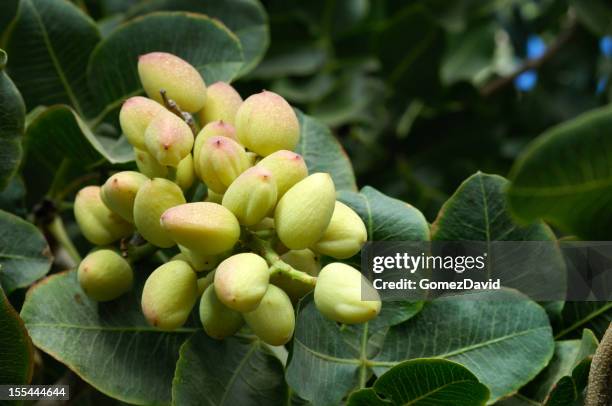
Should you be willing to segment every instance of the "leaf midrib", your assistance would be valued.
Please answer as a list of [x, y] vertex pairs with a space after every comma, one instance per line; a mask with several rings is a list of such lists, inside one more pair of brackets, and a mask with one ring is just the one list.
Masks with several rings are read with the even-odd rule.
[[251, 347], [247, 353], [244, 357], [240, 362], [238, 366], [234, 371], [227, 385], [227, 390], [225, 390], [222, 398], [219, 404], [224, 405], [231, 388], [233, 385], [239, 374], [248, 360], [254, 352], [258, 346], [258, 342], [256, 341], [252, 343]]
[[447, 388], [447, 387], [455, 384], [466, 383], [475, 383], [475, 381], [473, 380], [464, 379], [460, 380], [447, 383], [432, 390], [416, 398], [412, 399], [409, 402], [401, 404], [404, 406], [414, 405], [417, 402], [426, 398], [443, 389]]
[[[464, 347], [458, 349], [450, 352], [438, 355], [429, 355], [428, 358], [444, 359], [465, 353], [493, 344], [525, 335], [544, 329], [549, 329], [549, 326], [541, 326], [536, 328], [525, 330], [511, 334], [506, 335]], [[374, 361], [369, 364], [375, 366], [393, 366], [403, 361]]]
[[49, 55], [55, 69], [61, 82], [64, 87], [69, 98], [73, 104], [79, 115], [82, 115], [82, 109], [68, 82], [50, 41], [46, 28], [38, 11], [31, 2], [30, 0], [27, 1], [38, 24], [41, 30], [41, 33]]
[[599, 189], [604, 189], [612, 187], [612, 178], [603, 178], [601, 179], [596, 179], [577, 184], [562, 185], [554, 186], [512, 186], [510, 190], [510, 195], [528, 195], [555, 196], [588, 192]]
[[[550, 328], [547, 326], [540, 326], [540, 327], [524, 330], [485, 341], [457, 349], [457, 350], [438, 355], [429, 355], [430, 358], [443, 359], [468, 352], [509, 339], [520, 337], [541, 330]], [[332, 362], [340, 363], [344, 364], [361, 365], [362, 361], [358, 359], [340, 358], [328, 355], [314, 350], [307, 346], [297, 338], [294, 338], [294, 341], [303, 347], [308, 352], [318, 358]], [[402, 361], [367, 361], [367, 365], [371, 367], [382, 366], [393, 366], [405, 360], [403, 358]]]

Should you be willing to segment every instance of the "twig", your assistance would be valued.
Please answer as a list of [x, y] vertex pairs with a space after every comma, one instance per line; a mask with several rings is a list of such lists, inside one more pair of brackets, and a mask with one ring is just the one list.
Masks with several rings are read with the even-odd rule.
[[585, 406], [607, 406], [612, 404], [612, 324], [611, 322], [595, 353], [591, 365], [588, 380], [585, 402]]
[[577, 22], [574, 15], [570, 14], [569, 22], [567, 28], [546, 51], [541, 57], [525, 61], [523, 65], [510, 75], [498, 78], [490, 82], [479, 90], [482, 97], [490, 97], [512, 83], [518, 76], [527, 71], [533, 69], [538, 69], [543, 65], [550, 60], [571, 40], [575, 33], [577, 28]]
[[160, 94], [163, 100], [165, 107], [170, 111], [186, 122], [186, 123], [190, 128], [194, 136], [196, 136], [198, 132], [196, 127], [195, 122], [191, 114], [181, 110], [179, 105], [173, 100], [167, 97], [167, 93], [164, 89], [160, 90]]
[[251, 232], [247, 237], [245, 244], [261, 255], [268, 263], [270, 267], [269, 270], [271, 276], [280, 273], [284, 274], [290, 278], [311, 286], [315, 286], [316, 284], [317, 278], [295, 268], [283, 261], [273, 248], [271, 242], [263, 239]]

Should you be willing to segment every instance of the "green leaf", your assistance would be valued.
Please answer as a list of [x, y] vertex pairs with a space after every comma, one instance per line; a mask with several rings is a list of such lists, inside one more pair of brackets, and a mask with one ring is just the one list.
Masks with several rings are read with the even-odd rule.
[[87, 71], [88, 81], [98, 102], [99, 115], [93, 120], [96, 124], [104, 120], [107, 115], [117, 110], [126, 98], [143, 93], [137, 71], [138, 56], [149, 52], [160, 51], [171, 53], [182, 58], [194, 66], [202, 75], [206, 83], [211, 84], [217, 81], [231, 81], [238, 73], [243, 63], [243, 53], [238, 38], [221, 23], [203, 15], [181, 12], [160, 12], [137, 18], [121, 26], [98, 45], [92, 54]]
[[[403, 362], [392, 368], [376, 380], [372, 388], [363, 389], [350, 395], [348, 406], [371, 405], [386, 405], [391, 401], [393, 405], [429, 405], [470, 406], [485, 405], [489, 395], [489, 390], [479, 382], [476, 376], [463, 366], [454, 362], [440, 359], [417, 359]], [[379, 402], [362, 402], [366, 399], [373, 399], [372, 391], [375, 397], [382, 396], [385, 400], [378, 398]]]
[[52, 275], [30, 289], [20, 314], [35, 345], [69, 367], [84, 380], [105, 394], [125, 402], [139, 404], [170, 404], [172, 379], [181, 344], [199, 328], [185, 327], [169, 332], [164, 332], [147, 325], [141, 310], [140, 301], [142, 287], [148, 274], [144, 269], [135, 269], [136, 282], [133, 291], [112, 302], [98, 303], [88, 298], [80, 288], [75, 270]]
[[549, 321], [543, 309], [523, 295], [511, 290], [485, 291], [437, 299], [425, 305], [422, 311], [410, 320], [392, 328], [386, 337], [382, 351], [373, 360], [374, 372], [381, 374], [405, 359], [436, 357], [458, 362], [474, 373], [491, 391], [491, 403], [516, 391], [535, 376], [545, 367], [553, 355], [554, 345]]
[[555, 329], [555, 339], [579, 336], [582, 329], [587, 328], [593, 331], [597, 337], [602, 337], [612, 321], [612, 302], [567, 302], [563, 310], [561, 319], [559, 325]]
[[0, 334], [0, 384], [30, 384], [32, 377], [34, 362], [33, 346], [26, 330], [23, 322], [8, 300], [2, 288], [0, 288], [0, 326], [2, 326], [2, 334]]
[[429, 241], [429, 225], [421, 212], [409, 204], [387, 196], [370, 186], [365, 186], [359, 193], [344, 191], [338, 194], [338, 199], [349, 206], [359, 214], [366, 226], [369, 241]]
[[[429, 97], [434, 93], [439, 85], [438, 71], [443, 47], [443, 36], [442, 31], [427, 9], [420, 3], [410, 3], [404, 9], [398, 12], [378, 26], [375, 38], [374, 50], [378, 55], [382, 63], [383, 76], [396, 91], [401, 91], [403, 97], [414, 94]], [[402, 49], [407, 51], [397, 52]]]
[[23, 100], [20, 93], [4, 70], [7, 60], [7, 55], [4, 50], [0, 49], [0, 190], [4, 189], [10, 179], [15, 173], [22, 157], [22, 153], [21, 138], [24, 132], [25, 120], [25, 108]]
[[495, 48], [495, 34], [496, 26], [490, 23], [472, 26], [458, 34], [451, 34], [442, 63], [440, 74], [443, 82], [447, 85], [463, 80], [476, 83], [493, 63], [493, 56]]
[[13, 20], [16, 15], [18, 6], [19, 0], [5, 0], [0, 3], [0, 40], [3, 34], [7, 28]]
[[575, 401], [577, 400], [578, 394], [574, 382], [571, 377], [565, 376], [556, 384], [553, 390], [548, 397], [544, 403], [544, 406], [573, 406]]
[[8, 293], [16, 289], [26, 287], [45, 275], [49, 271], [52, 260], [50, 249], [42, 233], [32, 224], [12, 214], [0, 210], [0, 255], [0, 283], [3, 289]]
[[287, 369], [286, 378], [289, 385], [299, 396], [315, 405], [332, 405], [340, 404], [341, 399], [351, 390], [357, 387], [363, 387], [372, 372], [369, 367], [371, 360], [379, 351], [385, 334], [391, 326], [412, 318], [421, 310], [422, 302], [384, 302], [379, 316], [369, 323], [350, 326], [341, 326], [323, 317], [316, 308], [311, 294], [300, 302], [291, 356]]
[[337, 127], [350, 123], [362, 123], [367, 122], [368, 116], [372, 116], [373, 110], [382, 103], [386, 90], [384, 83], [380, 80], [368, 76], [367, 72], [361, 71], [355, 71], [346, 74], [336, 82], [335, 87], [330, 93], [309, 108], [309, 113], [313, 116], [330, 126]]
[[[506, 286], [529, 292], [535, 285], [538, 293], [546, 285], [546, 293], [557, 294], [566, 290], [565, 263], [561, 252], [556, 243], [534, 246], [526, 245], [523, 254], [509, 261], [505, 259], [507, 255], [507, 246], [491, 244], [496, 241], [526, 242], [535, 241], [556, 241], [556, 237], [550, 228], [542, 222], [521, 226], [515, 222], [508, 208], [505, 192], [509, 182], [501, 176], [485, 174], [478, 172], [464, 181], [450, 199], [443, 205], [436, 220], [432, 226], [432, 240], [445, 241], [477, 241], [486, 243], [488, 261], [496, 265], [495, 272], [496, 277], [501, 277], [502, 283], [509, 281]], [[548, 268], [542, 269], [542, 264], [547, 264]]]
[[201, 331], [193, 336], [182, 345], [173, 383], [173, 403], [179, 405], [265, 405], [280, 405], [287, 401], [287, 387], [284, 380], [284, 370], [280, 361], [258, 340], [252, 340], [235, 336], [222, 340], [214, 340]]
[[608, 106], [585, 113], [574, 119], [556, 126], [539, 136], [523, 153], [515, 163], [510, 176], [511, 183], [508, 193], [510, 206], [514, 213], [523, 220], [529, 222], [538, 218], [542, 218], [564, 230], [585, 239], [604, 240], [611, 238], [610, 226], [612, 222], [612, 153], [612, 138], [607, 135], [612, 124], [612, 107]]
[[8, 33], [6, 49], [10, 56], [9, 73], [24, 97], [28, 111], [39, 105], [62, 103], [70, 105], [81, 114], [88, 114], [92, 112], [91, 95], [87, 86], [86, 71], [89, 56], [99, 40], [99, 34], [94, 22], [78, 8], [67, 0], [21, 0], [17, 17]]
[[240, 75], [244, 75], [253, 69], [262, 59], [269, 45], [269, 31], [267, 21], [267, 15], [262, 5], [256, 0], [155, 0], [139, 4], [128, 13], [129, 18], [137, 15], [141, 15], [155, 11], [186, 11], [205, 14], [219, 20], [237, 35], [240, 40], [244, 55], [244, 64], [240, 70]]
[[[82, 175], [96, 166], [105, 162], [116, 164], [132, 161], [133, 157], [130, 149], [117, 149], [115, 143], [124, 141], [116, 141], [94, 135], [85, 123], [70, 107], [63, 105], [57, 105], [48, 108], [36, 116], [33, 122], [28, 126], [26, 134], [26, 157], [23, 172], [28, 188], [28, 201], [37, 202], [51, 187], [53, 183], [56, 188], [78, 174]], [[63, 179], [57, 177], [71, 167], [70, 175]]]
[[312, 45], [306, 44], [300, 45], [294, 44], [292, 48], [276, 54], [267, 55], [265, 59], [250, 73], [249, 78], [264, 79], [271, 79], [290, 76], [306, 76], [318, 72], [324, 65], [327, 59], [326, 51], [318, 45]]
[[558, 386], [560, 381], [565, 377], [571, 377], [573, 370], [586, 358], [592, 355], [597, 348], [598, 342], [596, 338], [590, 330], [584, 329], [582, 340], [565, 340], [556, 342], [554, 354], [548, 366], [531, 382], [526, 387], [521, 390], [521, 394], [535, 401], [542, 402], [548, 397], [555, 386]]
[[317, 120], [297, 110], [296, 111], [300, 125], [300, 139], [296, 151], [304, 157], [310, 173], [321, 172], [327, 172], [331, 175], [337, 190], [356, 190], [356, 182], [352, 167], [349, 159], [341, 145], [326, 126]]
[[588, 1], [570, 0], [569, 2], [575, 12], [578, 19], [581, 23], [587, 27], [590, 31], [599, 36], [610, 35], [612, 32], [612, 7], [608, 1], [604, 0], [592, 0]]

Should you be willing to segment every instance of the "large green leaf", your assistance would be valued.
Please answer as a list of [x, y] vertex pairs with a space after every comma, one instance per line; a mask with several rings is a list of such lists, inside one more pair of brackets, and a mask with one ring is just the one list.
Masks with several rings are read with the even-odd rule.
[[87, 85], [86, 74], [87, 62], [92, 51], [99, 40], [99, 34], [94, 22], [78, 8], [67, 0], [21, 0], [17, 17], [8, 34], [6, 49], [10, 56], [9, 73], [24, 97], [28, 110], [40, 105], [63, 103], [71, 105], [81, 114], [88, 114], [92, 112], [91, 96]]
[[92, 54], [87, 71], [88, 81], [97, 100], [100, 113], [93, 123], [98, 123], [119, 107], [126, 98], [143, 92], [137, 72], [138, 57], [149, 52], [160, 51], [172, 53], [191, 63], [203, 76], [207, 84], [219, 81], [229, 81], [237, 75], [243, 63], [243, 53], [238, 38], [221, 23], [204, 15], [182, 12], [160, 12], [137, 18], [121, 26], [98, 45]]
[[310, 294], [300, 302], [290, 361], [287, 368], [286, 379], [290, 386], [299, 396], [315, 405], [337, 405], [348, 392], [355, 388], [363, 388], [371, 373], [371, 360], [379, 351], [385, 334], [391, 326], [409, 319], [419, 312], [422, 306], [421, 302], [408, 303], [398, 302], [383, 303], [380, 315], [369, 323], [351, 326], [340, 326], [336, 323], [324, 318], [316, 308]]
[[32, 376], [34, 362], [33, 349], [32, 344], [24, 325], [19, 315], [11, 305], [2, 288], [0, 288], [0, 326], [2, 326], [2, 332], [0, 335], [0, 384], [26, 384], [30, 383]]
[[231, 337], [224, 340], [214, 340], [201, 331], [185, 342], [180, 350], [180, 357], [177, 364], [173, 384], [173, 403], [177, 405], [208, 405], [213, 406], [236, 405], [280, 405], [287, 401], [287, 387], [284, 380], [284, 370], [280, 361], [258, 340], [236, 337]]
[[612, 139], [609, 135], [609, 130], [612, 126], [612, 106], [607, 106], [584, 114], [570, 121], [561, 124], [540, 135], [525, 151], [515, 163], [510, 176], [511, 183], [508, 193], [510, 206], [514, 213], [522, 219], [529, 222], [538, 218], [542, 218], [566, 231], [587, 239], [609, 239], [612, 235]]
[[70, 107], [63, 105], [55, 105], [39, 113], [27, 129], [26, 136], [26, 157], [23, 174], [28, 185], [28, 201], [37, 202], [49, 189], [54, 181], [57, 188], [61, 182], [71, 179], [59, 179], [68, 168], [82, 175], [97, 165], [106, 162], [113, 164], [124, 163], [133, 160], [131, 148], [123, 149], [116, 147], [123, 144], [121, 140], [117, 141], [94, 135], [85, 123]]
[[297, 110], [296, 111], [300, 125], [300, 141], [295, 151], [304, 157], [310, 173], [319, 172], [330, 172], [337, 190], [356, 190], [355, 176], [349, 159], [341, 145], [328, 128], [323, 124], [315, 119]]
[[566, 282], [565, 263], [561, 252], [556, 243], [542, 244], [526, 244], [519, 255], [513, 254], [510, 258], [507, 245], [495, 245], [496, 241], [513, 241], [513, 247], [520, 247], [518, 242], [545, 241], [556, 242], [556, 237], [548, 226], [541, 222], [525, 226], [516, 223], [509, 212], [505, 192], [509, 182], [499, 175], [490, 175], [478, 172], [462, 183], [450, 199], [445, 203], [432, 227], [432, 240], [451, 241], [481, 241], [487, 252], [489, 262], [497, 266], [493, 271], [506, 286], [529, 292], [536, 286], [534, 294], [559, 295], [560, 300], [565, 299]]
[[462, 365], [447, 360], [437, 359], [416, 359], [403, 362], [392, 368], [376, 380], [372, 388], [363, 389], [350, 395], [348, 406], [382, 406], [391, 404], [396, 405], [423, 405], [472, 406], [485, 405], [489, 395], [489, 390], [478, 381], [477, 377]]
[[244, 55], [244, 64], [240, 70], [240, 75], [247, 73], [259, 63], [266, 51], [269, 43], [269, 31], [267, 23], [267, 15], [263, 7], [258, 0], [153, 0], [139, 4], [128, 12], [128, 17], [145, 14], [155, 11], [185, 11], [202, 13], [219, 20], [237, 35], [241, 43]]
[[558, 326], [555, 326], [555, 338], [564, 338], [579, 337], [583, 329], [587, 328], [593, 331], [597, 337], [602, 337], [608, 327], [612, 321], [612, 302], [567, 302], [563, 310], [561, 319]]
[[344, 191], [338, 194], [338, 199], [348, 205], [359, 214], [366, 226], [369, 241], [429, 241], [429, 225], [421, 212], [409, 204], [385, 195], [372, 187], [366, 185], [359, 193]]
[[539, 373], [548, 363], [554, 352], [552, 332], [546, 313], [541, 307], [516, 291], [504, 290], [500, 291], [482, 291], [437, 299], [425, 305], [422, 311], [413, 318], [391, 329], [386, 338], [382, 350], [372, 362], [376, 373], [382, 374], [388, 369], [407, 359], [432, 357], [446, 359], [461, 363], [476, 375], [491, 391], [491, 402], [515, 392]]
[[185, 327], [169, 332], [164, 332], [147, 325], [140, 307], [141, 290], [148, 272], [138, 268], [135, 272], [136, 281], [134, 290], [112, 302], [98, 303], [88, 298], [80, 288], [75, 270], [52, 275], [30, 289], [21, 312], [21, 316], [35, 345], [66, 365], [86, 381], [105, 394], [123, 401], [136, 404], [168, 404], [171, 399], [171, 384], [180, 346], [198, 328]]
[[4, 50], [0, 49], [0, 190], [5, 188], [9, 180], [14, 174], [18, 166], [22, 156], [21, 137], [23, 135], [25, 122], [25, 108], [23, 100], [18, 90], [13, 83], [4, 70], [7, 60], [7, 56]]
[[598, 344], [597, 339], [590, 330], [585, 329], [581, 340], [565, 340], [556, 342], [554, 354], [548, 366], [531, 382], [526, 387], [521, 390], [522, 394], [535, 401], [542, 402], [549, 396], [549, 394], [562, 378], [572, 375], [572, 371], [587, 357], [592, 356], [597, 348]]
[[32, 224], [12, 214], [0, 210], [0, 256], [0, 282], [4, 290], [9, 293], [18, 288], [26, 287], [45, 275], [49, 271], [52, 261], [50, 249], [42, 233]]

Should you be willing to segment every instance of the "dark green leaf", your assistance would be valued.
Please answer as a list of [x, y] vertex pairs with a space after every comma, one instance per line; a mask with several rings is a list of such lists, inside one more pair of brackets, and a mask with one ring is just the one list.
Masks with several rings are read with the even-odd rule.
[[425, 305], [422, 311], [413, 318], [391, 329], [386, 338], [382, 350], [372, 362], [375, 372], [380, 374], [406, 359], [430, 357], [441, 358], [461, 363], [473, 372], [491, 391], [491, 402], [516, 391], [535, 376], [546, 366], [553, 354], [554, 344], [548, 319], [544, 310], [538, 305], [519, 293], [509, 290], [489, 292], [480, 292], [437, 299]]
[[143, 284], [147, 274], [144, 269], [136, 269], [135, 274], [137, 281], [133, 291], [112, 302], [98, 303], [88, 298], [80, 288], [75, 270], [52, 275], [30, 289], [21, 312], [21, 316], [35, 345], [66, 365], [86, 381], [107, 395], [129, 403], [144, 404], [168, 404], [171, 399], [171, 387], [175, 365], [178, 359], [180, 345], [198, 328], [184, 327], [171, 332], [164, 332], [147, 325], [140, 307], [140, 298]]
[[386, 90], [383, 82], [379, 80], [368, 77], [365, 72], [351, 72], [337, 82], [334, 90], [322, 100], [318, 101], [310, 110], [310, 114], [327, 124], [333, 127], [337, 127], [349, 123], [360, 123], [364, 122], [374, 109], [373, 105], [382, 102]]
[[295, 46], [285, 52], [274, 55], [267, 56], [249, 76], [250, 77], [261, 79], [268, 79], [289, 76], [304, 76], [315, 73], [325, 64], [327, 56], [325, 50], [318, 46], [312, 45], [303, 45], [301, 46]]
[[348, 205], [359, 214], [366, 226], [369, 241], [429, 241], [429, 225], [421, 212], [409, 204], [387, 196], [370, 186], [365, 186], [359, 193], [343, 191], [338, 195], [338, 199]]
[[221, 341], [210, 338], [203, 331], [194, 335], [182, 345], [173, 383], [173, 403], [179, 405], [281, 405], [287, 400], [287, 387], [284, 380], [284, 372], [282, 364], [260, 341], [237, 337], [231, 337]]
[[555, 338], [559, 338], [578, 337], [583, 329], [587, 328], [593, 331], [597, 337], [602, 337], [604, 333], [612, 321], [612, 302], [567, 302], [563, 310], [561, 319], [559, 324], [555, 330]]
[[381, 59], [385, 79], [397, 90], [401, 89], [403, 100], [407, 94], [415, 94], [430, 97], [438, 85], [438, 66], [440, 62], [443, 37], [442, 32], [429, 12], [420, 3], [410, 3], [410, 4], [377, 27], [378, 32], [376, 37], [374, 50]]
[[440, 74], [443, 82], [448, 85], [458, 81], [465, 80], [476, 84], [493, 62], [493, 55], [495, 47], [495, 31], [497, 27], [493, 24], [487, 23], [488, 24], [476, 25], [467, 30], [457, 34], [451, 34], [442, 63]]
[[[348, 406], [355, 406], [368, 404], [375, 405], [384, 405], [391, 401], [393, 405], [429, 405], [470, 406], [485, 405], [489, 395], [489, 390], [479, 382], [475, 375], [462, 365], [450, 361], [439, 359], [416, 359], [399, 363], [377, 379], [372, 388], [363, 389], [352, 394], [348, 401]], [[362, 397], [364, 392], [373, 392], [387, 400], [365, 404]], [[373, 399], [369, 393], [367, 396]]]
[[612, 107], [607, 107], [591, 111], [551, 129], [538, 137], [523, 153], [514, 165], [510, 177], [511, 183], [508, 193], [510, 206], [514, 213], [525, 221], [532, 221], [538, 218], [542, 218], [566, 231], [587, 239], [607, 239], [611, 238], [612, 213], [612, 138], [608, 136], [612, 123]]
[[578, 395], [574, 382], [571, 377], [565, 376], [558, 382], [557, 382], [549, 396], [544, 403], [544, 406], [573, 406], [576, 400]]
[[384, 303], [380, 315], [370, 323], [351, 326], [340, 326], [336, 323], [326, 319], [316, 310], [311, 294], [301, 301], [299, 309], [290, 362], [287, 367], [286, 378], [291, 388], [301, 397], [315, 405], [332, 405], [340, 404], [341, 399], [351, 390], [357, 387], [363, 387], [371, 373], [368, 363], [380, 350], [381, 341], [390, 326], [409, 319], [420, 311], [422, 303]]
[[7, 56], [4, 50], [0, 49], [0, 190], [5, 188], [9, 180], [14, 174], [21, 160], [22, 154], [21, 138], [24, 132], [25, 118], [25, 108], [23, 100], [20, 93], [4, 70], [7, 60]]
[[521, 390], [522, 394], [535, 401], [542, 402], [548, 397], [552, 389], [565, 377], [570, 377], [575, 367], [586, 358], [592, 355], [596, 350], [598, 343], [596, 338], [591, 331], [584, 329], [582, 340], [565, 340], [556, 342], [554, 355], [549, 364], [534, 380]]
[[24, 97], [28, 110], [40, 105], [49, 105], [59, 103], [69, 104], [81, 114], [88, 114], [92, 112], [91, 96], [87, 85], [86, 70], [89, 56], [99, 40], [99, 34], [94, 22], [73, 4], [65, 0], [21, 0], [17, 17], [8, 34], [6, 49], [10, 56], [9, 65], [9, 73]]
[[575, 0], [570, 0], [569, 2], [575, 11], [579, 21], [595, 34], [599, 36], [610, 35], [612, 32], [612, 6], [607, 0], [591, 0], [587, 1]]
[[2, 332], [0, 335], [0, 384], [29, 384], [31, 380], [32, 376], [34, 361], [34, 357], [32, 344], [24, 325], [19, 315], [11, 305], [2, 288], [0, 288], [0, 326], [2, 326]]
[[200, 72], [207, 83], [211, 84], [217, 81], [230, 81], [238, 74], [243, 62], [243, 56], [238, 38], [221, 23], [203, 15], [181, 12], [160, 12], [137, 18], [121, 26], [98, 45], [92, 54], [87, 71], [88, 80], [97, 100], [100, 113], [93, 123], [98, 123], [119, 107], [125, 99], [143, 92], [138, 76], [137, 69], [138, 57], [149, 52], [160, 51], [172, 53], [188, 61]]
[[[527, 242], [534, 241], [557, 241], [551, 229], [541, 221], [524, 227], [516, 223], [509, 212], [505, 192], [509, 182], [501, 176], [485, 174], [478, 172], [462, 183], [450, 199], [445, 203], [432, 227], [432, 239], [444, 241], [477, 241], [485, 243], [489, 262], [497, 265], [494, 270], [496, 277], [500, 277], [503, 283], [509, 281], [506, 286], [529, 292], [535, 287], [538, 294], [545, 286], [546, 292], [558, 295], [566, 289], [565, 263], [561, 252], [556, 243], [538, 245], [526, 244], [521, 255], [511, 259], [507, 259], [507, 245], [494, 245], [495, 241]], [[546, 264], [550, 268], [542, 269], [542, 264]], [[533, 269], [536, 263], [538, 269]]]
[[[37, 202], [50, 188], [54, 181], [56, 187], [78, 173], [82, 175], [95, 166], [107, 162], [114, 164], [123, 163], [134, 160], [130, 149], [114, 148], [116, 141], [96, 136], [91, 131], [79, 116], [70, 107], [63, 105], [57, 105], [49, 108], [40, 113], [28, 127], [26, 134], [26, 160], [23, 173], [28, 186], [28, 201]], [[69, 168], [73, 169], [70, 176], [63, 180], [58, 178]]]
[[295, 151], [304, 157], [310, 173], [321, 172], [328, 172], [332, 177], [337, 191], [342, 190], [356, 190], [355, 176], [349, 159], [341, 145], [328, 128], [320, 122], [296, 109], [297, 116], [300, 123], [300, 141]]
[[266, 51], [269, 43], [269, 33], [266, 12], [258, 0], [154, 0], [139, 4], [128, 13], [128, 17], [145, 14], [155, 11], [186, 11], [205, 14], [219, 20], [237, 35], [240, 40], [244, 56], [244, 64], [240, 70], [240, 75], [246, 74], [259, 63]]
[[0, 3], [0, 40], [3, 34], [9, 25], [16, 15], [18, 6], [19, 0], [5, 0]]
[[32, 224], [14, 215], [0, 210], [0, 255], [0, 282], [3, 289], [8, 293], [18, 288], [26, 287], [45, 275], [49, 271], [52, 261], [50, 249], [42, 233]]

